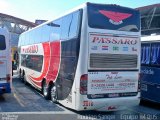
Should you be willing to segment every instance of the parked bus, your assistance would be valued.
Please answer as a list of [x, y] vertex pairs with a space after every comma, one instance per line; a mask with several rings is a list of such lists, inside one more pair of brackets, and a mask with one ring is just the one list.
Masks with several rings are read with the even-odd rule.
[[22, 80], [29, 83], [39, 90], [41, 90], [45, 98], [50, 98], [54, 102], [58, 102], [65, 106], [79, 111], [84, 110], [114, 111], [126, 108], [126, 106], [134, 106], [139, 104], [139, 91], [138, 87], [140, 68], [140, 15], [138, 11], [133, 9], [114, 5], [110, 5], [87, 3], [63, 15], [41, 25], [33, 29], [21, 34], [18, 47], [19, 55], [19, 75]]
[[11, 49], [10, 38], [9, 33], [6, 29], [2, 28], [0, 28], [0, 94], [5, 93], [10, 93], [11, 91], [11, 85], [12, 79], [11, 75], [12, 77], [11, 73], [12, 69], [11, 56]]
[[142, 42], [141, 48], [142, 46], [141, 55], [141, 66], [142, 64], [141, 71], [141, 98], [147, 100], [160, 103], [160, 35], [152, 35], [150, 36], [146, 36], [141, 38]]

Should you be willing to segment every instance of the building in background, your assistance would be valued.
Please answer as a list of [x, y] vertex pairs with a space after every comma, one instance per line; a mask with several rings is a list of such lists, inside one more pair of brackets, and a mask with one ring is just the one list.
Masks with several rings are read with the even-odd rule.
[[145, 6], [137, 8], [140, 12], [141, 14], [141, 31], [142, 35], [147, 35], [156, 34], [160, 34], [160, 4], [152, 4], [154, 5]]
[[15, 61], [14, 57], [14, 53], [16, 53], [18, 44], [19, 35], [24, 32], [36, 26], [36, 24], [22, 19], [9, 15], [8, 15], [1, 13], [0, 14], [0, 27], [5, 28], [10, 32], [11, 38], [12, 55], [12, 61]]

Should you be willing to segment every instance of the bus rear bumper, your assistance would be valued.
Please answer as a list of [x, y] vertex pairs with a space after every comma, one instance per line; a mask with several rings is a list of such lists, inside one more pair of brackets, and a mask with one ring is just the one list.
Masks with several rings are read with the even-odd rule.
[[10, 83], [0, 83], [0, 94], [5, 93], [11, 93], [11, 90]]
[[131, 97], [115, 98], [113, 98], [109, 99], [111, 98], [104, 99], [106, 98], [102, 99], [88, 99], [83, 101], [83, 106], [81, 110], [80, 111], [83, 109], [84, 110], [89, 110], [104, 111], [115, 111], [127, 109], [134, 106], [138, 106], [140, 102], [140, 100], [139, 93], [137, 96]]
[[109, 104], [103, 104], [105, 105], [96, 109], [98, 111], [114, 111], [128, 109], [130, 107], [136, 106], [139, 105], [140, 101], [140, 99], [139, 98], [135, 98], [135, 100], [133, 97], [132, 99], [128, 99], [124, 100], [126, 99], [120, 100], [120, 99], [108, 101], [109, 102], [105, 101]]

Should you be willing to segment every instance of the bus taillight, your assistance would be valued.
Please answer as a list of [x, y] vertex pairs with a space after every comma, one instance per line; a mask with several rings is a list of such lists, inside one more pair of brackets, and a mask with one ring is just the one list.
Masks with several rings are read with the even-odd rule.
[[85, 95], [87, 94], [87, 88], [88, 76], [89, 75], [85, 74], [81, 76], [80, 81], [80, 94]]
[[139, 72], [138, 81], [138, 92], [140, 92], [140, 86], [141, 88], [140, 82], [141, 78], [141, 74]]
[[9, 83], [11, 79], [10, 74], [7, 74], [6, 77], [6, 81]]

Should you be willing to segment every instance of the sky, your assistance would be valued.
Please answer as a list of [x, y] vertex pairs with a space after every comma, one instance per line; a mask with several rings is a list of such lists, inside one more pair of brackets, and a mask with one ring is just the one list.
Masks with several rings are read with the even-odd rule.
[[36, 19], [45, 20], [50, 20], [59, 15], [69, 10], [86, 2], [102, 3], [109, 4], [115, 4], [127, 7], [134, 8], [153, 4], [157, 4], [160, 3], [160, 0], [0, 0], [0, 13], [2, 13], [10, 15], [26, 20], [33, 22], [35, 22]]

